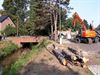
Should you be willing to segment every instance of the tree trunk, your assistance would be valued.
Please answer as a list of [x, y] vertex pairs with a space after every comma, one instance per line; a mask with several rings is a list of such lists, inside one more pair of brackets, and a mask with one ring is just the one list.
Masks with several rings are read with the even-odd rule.
[[19, 35], [18, 32], [18, 27], [19, 23], [18, 18], [17, 16], [17, 28], [16, 26], [17, 30], [16, 29], [17, 33], [17, 37]]
[[51, 21], [51, 35], [53, 35], [53, 24], [52, 15], [52, 13], [50, 17]]
[[58, 35], [57, 30], [57, 20], [58, 16], [56, 11], [54, 17], [54, 29], [55, 39], [53, 40], [57, 41], [58, 38], [57, 33]]
[[[61, 30], [61, 7], [59, 5], [59, 30]], [[60, 4], [60, 0], [59, 0], [59, 4]]]

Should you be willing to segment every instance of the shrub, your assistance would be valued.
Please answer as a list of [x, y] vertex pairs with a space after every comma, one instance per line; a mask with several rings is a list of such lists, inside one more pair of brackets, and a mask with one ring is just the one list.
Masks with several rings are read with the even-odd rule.
[[16, 33], [16, 28], [12, 27], [11, 25], [7, 25], [6, 28], [2, 31], [2, 35], [3, 34], [6, 36], [15, 36], [17, 32]]
[[32, 50], [28, 53], [24, 55], [14, 63], [12, 64], [10, 68], [5, 70], [3, 74], [4, 75], [16, 75], [19, 70], [21, 70], [22, 66], [24, 66], [30, 62], [31, 60], [32, 59], [33, 59], [35, 55], [38, 55], [39, 51], [40, 53], [42, 49], [50, 43], [52, 42], [45, 40], [42, 41], [42, 42], [32, 47]]
[[[19, 48], [18, 47], [18, 46], [12, 43], [7, 44], [9, 45], [5, 44], [2, 45], [4, 46], [6, 47], [2, 47], [0, 49], [0, 60], [1, 60], [6, 56], [10, 54]], [[5, 46], [5, 45], [6, 45], [7, 46]]]

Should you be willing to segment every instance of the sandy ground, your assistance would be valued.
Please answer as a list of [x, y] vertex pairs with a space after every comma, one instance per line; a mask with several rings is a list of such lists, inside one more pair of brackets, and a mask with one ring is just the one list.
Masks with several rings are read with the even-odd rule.
[[76, 49], [80, 49], [87, 52], [88, 54], [89, 60], [90, 58], [89, 65], [100, 65], [100, 42], [91, 44], [80, 43], [76, 43], [70, 42], [71, 43], [67, 43], [65, 44], [69, 46], [68, 47], [78, 50]]
[[[78, 66], [64, 66], [60, 64], [60, 63], [56, 58], [51, 52], [51, 51], [50, 47], [49, 49], [44, 49], [37, 57], [34, 61], [32, 61], [26, 66], [21, 70], [20, 71], [18, 74], [19, 75], [90, 75], [90, 72], [86, 69], [84, 69]], [[64, 44], [65, 47], [64, 48], [67, 48], [69, 46], [65, 45]], [[63, 48], [64, 47], [60, 45], [59, 46]]]

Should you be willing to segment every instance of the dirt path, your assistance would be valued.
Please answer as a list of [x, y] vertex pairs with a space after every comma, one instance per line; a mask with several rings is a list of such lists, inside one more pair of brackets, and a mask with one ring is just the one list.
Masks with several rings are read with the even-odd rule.
[[61, 65], [54, 55], [53, 55], [49, 52], [51, 52], [49, 49], [49, 51], [45, 49], [46, 50], [44, 50], [39, 54], [35, 60], [31, 62], [26, 66], [19, 72], [19, 75], [89, 75], [89, 72], [85, 69], [80, 68], [75, 66], [71, 67]]

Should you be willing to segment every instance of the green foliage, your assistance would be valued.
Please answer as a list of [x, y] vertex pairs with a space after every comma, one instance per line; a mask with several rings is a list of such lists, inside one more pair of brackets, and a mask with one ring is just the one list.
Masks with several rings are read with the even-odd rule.
[[15, 36], [16, 34], [16, 28], [12, 27], [11, 25], [7, 25], [6, 28], [1, 32], [6, 36]]
[[66, 20], [66, 24], [64, 28], [66, 28], [66, 31], [69, 27], [70, 29], [71, 27], [72, 31], [76, 31], [80, 29], [81, 27], [80, 23], [78, 21], [76, 22], [76, 26], [74, 28], [73, 23], [73, 18], [69, 18]]
[[[65, 25], [66, 27], [66, 19], [67, 17], [66, 12], [67, 14], [66, 10], [61, 8], [61, 14], [60, 12], [61, 18], [62, 19], [58, 18], [61, 20], [61, 27], [62, 30], [66, 30]], [[59, 27], [60, 27], [60, 21], [59, 23]], [[59, 29], [60, 29], [60, 28], [59, 28]]]
[[66, 20], [66, 24], [67, 28], [66, 26], [67, 30], [68, 28], [72, 28], [73, 26], [73, 20], [74, 19], [70, 18]]
[[82, 28], [79, 22], [77, 20], [75, 28], [76, 31], [80, 29], [81, 28]]
[[16, 75], [17, 73], [22, 67], [23, 66], [29, 63], [31, 59], [35, 58], [33, 56], [37, 55], [42, 49], [50, 43], [50, 42], [45, 40], [35, 46], [33, 46], [31, 51], [28, 53], [24, 55], [13, 64], [12, 64], [10, 68], [4, 71], [3, 75]]
[[0, 10], [0, 14], [3, 15], [7, 15], [6, 11], [4, 10]]
[[15, 17], [14, 19], [16, 13], [16, 9], [13, 4], [13, 0], [4, 0], [3, 5], [2, 5], [8, 16], [9, 15], [13, 21], [15, 21]]
[[[54, 0], [46, 0], [44, 3], [44, 0], [4, 0], [3, 5], [2, 5], [4, 9], [4, 10], [7, 14], [13, 21], [17, 26], [18, 24], [18, 29], [19, 35], [32, 35], [36, 34], [40, 35], [41, 34], [46, 35], [50, 33], [51, 29], [50, 27], [51, 23], [51, 22], [50, 18], [51, 16], [53, 20], [56, 20], [54, 19], [53, 18], [55, 17], [51, 15], [55, 14], [55, 11], [57, 11], [57, 15], [59, 16], [59, 6], [60, 7], [58, 2], [59, 2], [58, 0], [52, 1]], [[63, 7], [60, 11], [61, 11], [61, 20], [63, 25], [65, 25], [66, 13], [68, 13], [64, 10], [62, 9], [64, 9]], [[60, 0], [61, 4], [63, 5], [69, 9], [67, 10], [68, 12], [71, 8], [70, 7], [68, 8], [68, 7], [70, 0]], [[58, 25], [57, 23], [57, 29], [59, 26], [59, 22], [60, 20], [57, 21]], [[31, 10], [27, 10], [28, 7], [26, 6], [31, 6], [29, 7], [30, 9]], [[55, 7], [54, 2], [57, 2], [57, 4]], [[50, 1], [52, 3], [50, 7], [50, 4], [48, 2]], [[54, 21], [53, 22], [52, 25], [54, 25]], [[52, 12], [53, 10], [53, 14]], [[28, 23], [27, 21], [28, 19]]]
[[16, 16], [16, 21], [18, 16], [20, 20], [20, 21], [24, 21], [26, 10], [27, 12], [27, 8], [28, 0], [4, 0], [3, 5], [2, 5], [4, 9], [14, 22], [14, 18], [12, 17]]
[[34, 34], [34, 30], [36, 26], [35, 22], [37, 17], [36, 14], [36, 8], [38, 4], [38, 1], [34, 0], [30, 0], [30, 16], [29, 14], [30, 18], [30, 22], [28, 26], [27, 27], [30, 35], [33, 35]]
[[[46, 34], [47, 35], [45, 32], [49, 33], [48, 32], [50, 31], [50, 27], [49, 28], [48, 26], [50, 26], [50, 18], [48, 11], [50, 10], [46, 9], [48, 8], [48, 4], [46, 8], [45, 4], [44, 2], [43, 4], [43, 0], [39, 1], [41, 0], [35, 1], [37, 0], [31, 0], [30, 3], [30, 24], [26, 27], [28, 27], [28, 31], [30, 32], [31, 36], [32, 34], [41, 35], [41, 34], [44, 35]], [[47, 26], [48, 28], [47, 30]]]
[[21, 25], [18, 30], [19, 31], [19, 35], [28, 35], [28, 32], [25, 26], [23, 25]]
[[13, 52], [18, 49], [18, 46], [12, 43], [8, 42], [0, 42], [0, 46], [4, 46], [1, 48], [0, 49], [0, 60], [1, 60], [5, 57]]
[[[58, 15], [58, 22], [57, 23], [59, 23], [57, 25], [59, 25], [57, 27], [60, 30], [62, 29], [62, 30], [66, 30], [65, 26], [66, 27], [66, 18], [67, 18], [68, 13], [70, 13], [70, 10], [72, 10], [72, 8], [68, 6], [70, 2], [70, 0], [55, 0], [58, 3], [56, 7], [57, 10], [56, 11], [58, 13], [57, 15]], [[59, 3], [63, 6], [60, 6]], [[64, 6], [65, 8], [61, 7]], [[55, 11], [55, 8], [54, 11]], [[67, 9], [66, 8], [67, 8]], [[54, 14], [54, 13], [53, 13]], [[55, 19], [54, 20], [55, 20]]]
[[34, 25], [33, 25], [28, 22], [26, 26], [25, 27], [27, 35], [33, 35], [34, 33]]
[[[34, 0], [30, 0], [30, 23], [28, 27], [28, 28], [30, 31], [31, 32], [32, 32], [39, 35], [46, 35], [50, 34], [51, 29], [50, 26], [51, 25], [55, 25], [54, 24], [54, 22], [55, 18], [54, 20], [55, 12], [57, 12], [58, 19], [60, 16], [61, 14], [61, 19], [63, 25], [65, 25], [65, 23], [64, 23], [66, 19], [66, 13], [67, 13], [65, 9], [60, 7], [58, 4], [60, 2], [58, 0], [52, 1], [54, 0], [49, 1], [51, 0], [46, 0], [44, 3], [44, 0], [36, 0], [38, 1]], [[62, 5], [65, 5], [63, 6], [68, 7], [69, 1], [71, 0], [67, 0], [63, 2], [64, 1], [60, 0]], [[60, 21], [59, 23], [60, 20], [57, 20], [57, 28], [60, 29], [59, 27], [61, 26], [59, 26], [60, 24], [59, 25]], [[57, 2], [57, 5], [56, 5], [52, 3]], [[59, 16], [59, 10], [61, 13]], [[51, 17], [52, 19], [52, 24], [51, 23]], [[31, 29], [33, 26], [33, 30]], [[68, 11], [70, 9], [69, 7]], [[62, 9], [59, 9], [60, 8]]]
[[87, 29], [89, 29], [89, 25], [87, 21], [87, 20], [84, 19], [83, 21], [86, 26]]
[[[18, 24], [18, 29], [22, 27], [22, 24], [24, 27], [24, 20], [28, 17], [27, 12], [28, 12], [27, 7], [29, 0], [4, 0], [3, 5], [2, 5], [4, 9], [7, 14], [12, 20], [17, 26]], [[19, 33], [21, 33], [22, 33], [24, 29], [23, 27], [21, 32], [20, 31], [19, 29]], [[22, 35], [23, 34], [21, 34], [21, 35]]]

